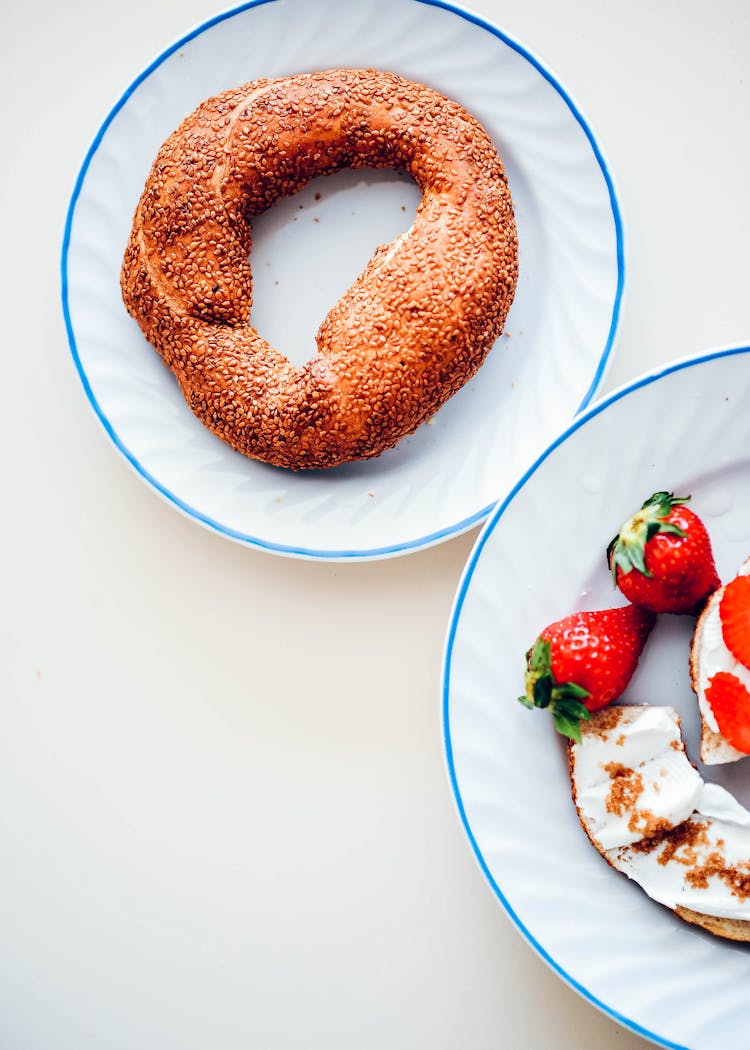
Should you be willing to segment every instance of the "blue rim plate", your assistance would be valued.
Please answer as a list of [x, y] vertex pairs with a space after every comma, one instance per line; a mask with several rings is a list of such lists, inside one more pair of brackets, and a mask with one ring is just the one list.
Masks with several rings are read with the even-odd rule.
[[[170, 45], [139, 74], [110, 110], [87, 153], [75, 183], [67, 215], [62, 250], [62, 305], [72, 356], [90, 405], [119, 452], [139, 475], [170, 504], [209, 529], [247, 545], [285, 555], [332, 560], [374, 559], [424, 548], [462, 532], [484, 519], [497, 499], [557, 429], [589, 403], [603, 380], [618, 326], [625, 273], [621, 216], [610, 172], [586, 119], [554, 75], [524, 46], [482, 18], [443, 0], [368, 0], [348, 10], [330, 0], [252, 0], [205, 21]], [[522, 275], [502, 351], [497, 347], [476, 377], [425, 427], [377, 460], [321, 475], [288, 475], [236, 456], [206, 433], [175, 398], [175, 386], [124, 312], [115, 283], [130, 219], [151, 160], [164, 137], [203, 97], [244, 80], [333, 65], [377, 65], [432, 84], [471, 108], [498, 142], [511, 180], [521, 238]], [[554, 187], [540, 174], [562, 159], [561, 187]], [[548, 430], [540, 435], [531, 422], [541, 405]], [[555, 331], [545, 331], [533, 318], [548, 317]], [[513, 348], [524, 354], [525, 365], [511, 364]], [[508, 405], [496, 426], [498, 404]]]
[[[725, 579], [733, 575], [750, 550], [750, 417], [750, 346], [730, 346], [678, 361], [643, 375], [594, 404], [570, 424], [534, 462], [495, 509], [476, 541], [457, 590], [446, 636], [442, 683], [443, 734], [448, 773], [460, 819], [474, 854], [497, 899], [524, 938], [564, 981], [615, 1021], [662, 1046], [733, 1050], [746, 1046], [749, 953], [685, 925], [601, 860], [581, 831], [570, 796], [564, 747], [541, 712], [529, 713], [514, 700], [522, 691], [523, 654], [543, 626], [578, 608], [605, 608], [617, 604], [603, 554], [620, 523], [654, 490], [667, 489], [690, 494], [711, 535], [719, 573]], [[680, 712], [691, 759], [698, 762], [699, 719], [689, 680], [687, 655], [693, 622], [688, 616], [661, 619], [623, 701], [669, 703]], [[711, 767], [704, 775], [749, 800], [750, 788], [737, 768]]]

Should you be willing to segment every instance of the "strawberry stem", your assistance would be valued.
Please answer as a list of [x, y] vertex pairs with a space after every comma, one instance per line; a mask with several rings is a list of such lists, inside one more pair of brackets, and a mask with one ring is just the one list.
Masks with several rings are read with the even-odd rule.
[[529, 709], [539, 708], [551, 710], [555, 727], [559, 733], [579, 743], [581, 739], [579, 722], [590, 718], [590, 713], [581, 700], [590, 696], [590, 692], [573, 682], [559, 682], [555, 679], [551, 666], [551, 646], [549, 641], [539, 636], [532, 648], [527, 654], [527, 669], [525, 675], [526, 693], [518, 697], [518, 701]]
[[686, 534], [682, 528], [668, 521], [668, 517], [674, 508], [687, 503], [691, 496], [677, 497], [672, 493], [661, 491], [653, 494], [644, 502], [640, 510], [623, 524], [620, 530], [607, 547], [607, 560], [612, 574], [613, 584], [617, 587], [617, 569], [625, 575], [635, 570], [648, 578], [652, 575], [645, 565], [645, 549], [649, 539], [658, 534], [671, 534], [684, 538]]

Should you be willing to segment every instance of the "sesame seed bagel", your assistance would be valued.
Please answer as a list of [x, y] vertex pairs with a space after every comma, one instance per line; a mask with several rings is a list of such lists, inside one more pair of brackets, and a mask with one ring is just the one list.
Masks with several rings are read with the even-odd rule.
[[[257, 80], [203, 102], [165, 142], [155, 160], [136, 211], [120, 277], [124, 304], [175, 376], [190, 408], [204, 424], [237, 451], [277, 466], [294, 469], [323, 468], [383, 453], [428, 418], [477, 371], [502, 329], [517, 281], [517, 241], [510, 194], [500, 158], [484, 130], [461, 106], [426, 87], [390, 73], [367, 70], [333, 70], [272, 80]], [[389, 245], [379, 247], [361, 275], [328, 314], [317, 333], [317, 354], [303, 367], [295, 366], [252, 328], [251, 220], [279, 199], [295, 193], [313, 178], [345, 168], [399, 168], [411, 173], [422, 194], [413, 226]]]

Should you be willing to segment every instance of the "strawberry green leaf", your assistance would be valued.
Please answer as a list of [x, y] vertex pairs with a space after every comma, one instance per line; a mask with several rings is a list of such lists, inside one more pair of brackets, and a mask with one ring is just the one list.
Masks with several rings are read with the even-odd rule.
[[578, 743], [581, 743], [580, 721], [591, 719], [591, 714], [584, 705], [572, 697], [564, 697], [554, 700], [552, 705], [553, 721], [558, 732]]
[[684, 529], [671, 522], [664, 521], [658, 524], [658, 527], [654, 528], [653, 534], [661, 533], [662, 534], [672, 534], [683, 538], [686, 534]]
[[556, 704], [567, 698], [573, 698], [575, 699], [586, 698], [591, 695], [589, 691], [574, 682], [566, 682], [562, 683], [555, 683], [552, 690], [552, 699]]
[[540, 675], [549, 674], [551, 670], [551, 643], [540, 636], [536, 641], [531, 651], [530, 657], [528, 659], [528, 667], [530, 671], [536, 675]]
[[686, 497], [677, 497], [672, 493], [664, 491], [660, 491], [651, 495], [642, 505], [641, 510], [647, 510], [656, 509], [662, 516], [666, 517], [675, 506], [683, 505], [690, 501], [690, 494]]
[[577, 700], [570, 699], [555, 700], [554, 707], [554, 712], [566, 718], [577, 721], [590, 719], [591, 715], [587, 708]]
[[553, 689], [553, 679], [551, 674], [544, 674], [533, 683], [533, 700], [535, 707], [544, 708], [548, 707], [552, 699]]
[[551, 643], [540, 635], [527, 654], [527, 669], [525, 673], [526, 694], [517, 698], [529, 710], [535, 707], [543, 709], [551, 707], [560, 717], [575, 721], [589, 716], [581, 700], [590, 696], [589, 691], [574, 682], [557, 682], [551, 668]]
[[553, 712], [554, 725], [558, 733], [572, 740], [576, 743], [581, 743], [581, 734], [579, 722], [568, 718], [564, 715]]

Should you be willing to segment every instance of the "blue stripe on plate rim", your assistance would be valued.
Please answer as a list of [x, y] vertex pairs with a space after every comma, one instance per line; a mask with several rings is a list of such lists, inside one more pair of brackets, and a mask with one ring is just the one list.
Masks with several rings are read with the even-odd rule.
[[636, 1033], [672, 1050], [689, 1050], [689, 1048], [660, 1036], [626, 1017], [591, 993], [563, 969], [530, 932], [513, 909], [492, 875], [469, 823], [456, 776], [450, 727], [450, 680], [453, 649], [461, 611], [484, 546], [507, 508], [551, 453], [592, 419], [622, 398], [675, 372], [707, 363], [717, 359], [750, 353], [750, 345], [728, 345], [677, 360], [643, 374], [599, 400], [586, 412], [578, 416], [547, 448], [517, 482], [507, 496], [500, 501], [479, 535], [466, 564], [456, 592], [447, 630], [443, 660], [442, 685], [442, 713], [445, 756], [449, 780], [460, 819], [479, 866], [499, 901], [523, 937], [552, 970], [584, 998], [614, 1020]]
[[[188, 517], [221, 535], [252, 547], [278, 554], [314, 560], [365, 560], [383, 558], [427, 548], [447, 538], [458, 535], [484, 520], [495, 505], [494, 501], [465, 519], [430, 534], [390, 546], [357, 550], [328, 550], [290, 546], [262, 539], [231, 528], [211, 518], [186, 502], [159, 482], [123, 443], [97, 401], [79, 356], [68, 303], [68, 257], [74, 213], [90, 163], [112, 121], [141, 83], [171, 55], [193, 39], [214, 26], [247, 10], [277, 0], [249, 0], [201, 23], [164, 50], [137, 76], [112, 108], [99, 129], [85, 157], [74, 186], [65, 222], [61, 258], [61, 290], [64, 319], [73, 361], [92, 409], [115, 446], [127, 462], [158, 494]], [[593, 379], [577, 411], [581, 411], [588, 405], [602, 381], [610, 358], [619, 322], [625, 275], [622, 217], [611, 174], [598, 144], [580, 109], [553, 74], [524, 46], [493, 24], [472, 12], [446, 0], [412, 0], [419, 3], [445, 10], [484, 29], [524, 57], [562, 97], [587, 137], [608, 189], [616, 235], [616, 250], [618, 277], [609, 333]]]

